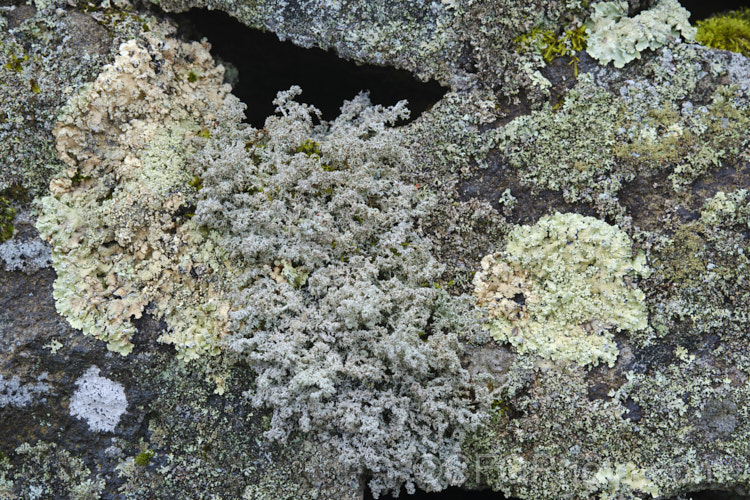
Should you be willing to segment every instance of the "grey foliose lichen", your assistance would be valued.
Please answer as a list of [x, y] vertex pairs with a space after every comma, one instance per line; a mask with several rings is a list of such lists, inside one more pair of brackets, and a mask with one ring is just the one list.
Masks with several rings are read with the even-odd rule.
[[262, 131], [240, 124], [241, 114], [220, 117], [219, 124], [197, 157], [202, 186], [195, 220], [221, 234], [221, 244], [245, 273], [233, 283], [234, 333], [225, 340], [229, 350], [248, 363], [257, 376], [255, 389], [246, 394], [256, 405], [269, 407], [274, 411], [267, 437], [283, 439], [295, 430], [311, 434], [324, 445], [336, 450], [342, 463], [371, 476], [370, 487], [375, 496], [405, 484], [409, 492], [416, 486], [432, 492], [464, 481], [465, 466], [459, 451], [465, 433], [478, 424], [481, 415], [473, 409], [468, 371], [461, 367], [459, 334], [478, 327], [469, 297], [454, 298], [433, 284], [442, 271], [420, 226], [420, 218], [434, 203], [433, 196], [399, 179], [399, 170], [411, 160], [398, 131], [386, 126], [408, 115], [404, 102], [390, 108], [371, 105], [364, 93], [343, 105], [341, 115], [332, 122], [314, 125], [318, 110], [292, 100], [301, 90], [295, 87], [276, 98], [279, 115], [268, 118]]
[[647, 49], [655, 50], [664, 45], [670, 40], [682, 36], [687, 42], [695, 39], [696, 29], [689, 24], [690, 13], [681, 6], [677, 0], [660, 0], [651, 8], [631, 18], [627, 17], [628, 3], [623, 0], [616, 1], [596, 3], [593, 7], [592, 17], [586, 22], [589, 33], [587, 52], [602, 64], [613, 62], [615, 67], [621, 68], [630, 61], [641, 57], [641, 52]]
[[58, 151], [68, 169], [50, 183], [51, 196], [43, 197], [37, 226], [41, 235], [51, 243], [53, 263], [58, 274], [54, 288], [57, 310], [75, 327], [106, 342], [109, 349], [125, 355], [132, 350], [133, 318], [139, 318], [148, 310], [167, 322], [168, 329], [159, 340], [176, 345], [179, 358], [190, 360], [202, 354], [218, 352], [218, 339], [226, 332], [228, 303], [221, 298], [216, 272], [224, 268], [222, 251], [213, 244], [211, 236], [191, 220], [196, 194], [187, 160], [199, 146], [193, 139], [213, 124], [226, 98], [239, 105], [222, 82], [223, 69], [214, 65], [206, 47], [198, 43], [186, 44], [165, 36], [171, 28], [163, 24], [137, 40], [121, 44], [119, 56], [96, 79], [66, 105], [54, 130]]

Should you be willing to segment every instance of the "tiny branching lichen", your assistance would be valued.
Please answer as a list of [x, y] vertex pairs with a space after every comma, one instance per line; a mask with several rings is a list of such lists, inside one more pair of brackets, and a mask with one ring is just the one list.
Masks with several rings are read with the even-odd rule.
[[487, 308], [490, 316], [489, 330], [495, 340], [512, 343], [521, 353], [533, 353], [549, 359], [566, 359], [583, 365], [603, 362], [613, 366], [618, 353], [611, 330], [641, 330], [647, 327], [647, 313], [644, 293], [638, 289], [633, 280], [648, 273], [643, 255], [632, 257], [631, 242], [627, 234], [600, 220], [575, 214], [558, 214], [541, 218], [534, 226], [518, 226], [509, 234], [503, 251], [484, 258], [474, 281], [479, 305]]
[[430, 194], [400, 180], [399, 173], [411, 159], [398, 131], [387, 126], [408, 115], [404, 101], [390, 108], [372, 105], [364, 93], [345, 103], [337, 120], [314, 125], [319, 110], [292, 100], [301, 90], [296, 86], [276, 98], [278, 115], [268, 118], [262, 131], [241, 124], [241, 114], [220, 116], [220, 125], [196, 159], [202, 186], [194, 220], [221, 234], [220, 242], [244, 274], [233, 282], [233, 333], [225, 339], [228, 350], [247, 362], [256, 374], [256, 389], [245, 394], [254, 404], [274, 410], [266, 436], [284, 440], [294, 431], [306, 432], [335, 451], [343, 465], [371, 476], [370, 487], [375, 495], [405, 486], [433, 491], [463, 482], [466, 466], [460, 455], [460, 445], [467, 429], [474, 428], [480, 416], [471, 405], [479, 402], [482, 394], [469, 398], [469, 373], [461, 366], [458, 334], [478, 327], [469, 296], [455, 298], [433, 285], [442, 271], [420, 226], [420, 217], [436, 202]]

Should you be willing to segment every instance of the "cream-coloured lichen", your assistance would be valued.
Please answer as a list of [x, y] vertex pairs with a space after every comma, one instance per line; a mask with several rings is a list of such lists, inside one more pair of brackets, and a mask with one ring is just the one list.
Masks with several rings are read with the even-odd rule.
[[696, 29], [689, 24], [690, 13], [680, 5], [677, 0], [659, 0], [652, 8], [641, 13], [632, 18], [627, 17], [628, 9], [628, 2], [624, 0], [596, 3], [591, 17], [587, 23], [589, 34], [587, 52], [602, 64], [614, 62], [615, 67], [621, 68], [629, 62], [640, 57], [640, 53], [647, 49], [655, 50], [668, 42], [681, 36], [689, 42], [695, 39]]
[[600, 492], [599, 499], [608, 499], [622, 498], [622, 491], [628, 489], [632, 492], [640, 492], [647, 493], [653, 497], [659, 497], [659, 489], [647, 476], [644, 470], [637, 467], [632, 461], [625, 464], [616, 464], [614, 468], [608, 465], [601, 466], [597, 471], [593, 478], [589, 481], [589, 485]]
[[725, 225], [729, 226], [738, 225], [750, 228], [750, 196], [747, 189], [741, 189], [733, 192], [727, 193], [720, 191], [706, 201], [701, 211], [701, 217], [702, 221], [711, 226], [720, 225]]
[[643, 294], [632, 280], [648, 273], [643, 254], [633, 257], [630, 240], [626, 233], [600, 220], [576, 214], [558, 214], [542, 217], [534, 226], [517, 226], [508, 236], [504, 251], [486, 256], [481, 263], [482, 270], [475, 275], [474, 283], [479, 305], [488, 308], [490, 318], [489, 329], [494, 339], [513, 344], [522, 353], [534, 353], [549, 359], [566, 359], [582, 364], [614, 363], [618, 353], [611, 330], [640, 330], [647, 327], [647, 313]]
[[109, 349], [125, 355], [132, 350], [133, 318], [139, 318], [147, 311], [165, 320], [169, 328], [159, 339], [175, 345], [181, 358], [188, 359], [218, 351], [217, 340], [227, 331], [229, 303], [222, 300], [217, 270], [225, 268], [223, 253], [213, 242], [212, 236], [192, 222], [197, 190], [188, 161], [204, 137], [215, 124], [217, 111], [229, 97], [230, 88], [222, 83], [223, 67], [215, 66], [205, 45], [182, 43], [167, 37], [168, 29], [163, 26], [122, 45], [115, 63], [106, 67], [99, 77], [66, 105], [54, 130], [59, 157], [69, 166], [64, 174], [50, 182], [51, 195], [42, 199], [38, 230], [52, 245], [53, 263], [58, 275], [54, 288], [57, 309], [74, 327], [107, 342]]

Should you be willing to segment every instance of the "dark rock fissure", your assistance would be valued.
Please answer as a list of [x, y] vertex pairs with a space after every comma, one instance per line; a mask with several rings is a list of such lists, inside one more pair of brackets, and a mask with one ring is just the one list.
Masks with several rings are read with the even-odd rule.
[[739, 9], [748, 6], [748, 0], [721, 0], [717, 2], [707, 2], [700, 0], [680, 0], [681, 5], [691, 12], [690, 21], [692, 23], [726, 11]]
[[288, 42], [281, 42], [276, 35], [249, 28], [223, 12], [195, 9], [171, 16], [179, 25], [180, 34], [187, 39], [198, 40], [204, 37], [210, 42], [212, 55], [224, 64], [229, 63], [238, 70], [238, 80], [233, 85], [233, 93], [247, 105], [246, 121], [257, 128], [261, 128], [266, 117], [274, 113], [276, 107], [271, 103], [277, 92], [298, 84], [304, 90], [300, 100], [313, 105], [322, 111], [323, 119], [330, 120], [336, 117], [344, 100], [350, 100], [361, 91], [369, 91], [371, 102], [388, 106], [404, 99], [408, 100], [412, 120], [440, 100], [447, 90], [434, 81], [420, 82], [409, 71], [371, 65], [361, 65], [339, 58], [333, 50], [326, 51], [316, 48], [305, 49]]
[[[398, 498], [400, 499], [413, 500], [436, 500], [440, 499], [449, 500], [519, 500], [512, 497], [505, 497], [501, 492], [488, 490], [480, 491], [468, 491], [458, 487], [451, 487], [439, 492], [429, 493], [418, 490], [412, 495], [408, 495], [403, 488]], [[381, 495], [379, 500], [386, 500], [395, 499], [395, 496], [387, 495]], [[374, 500], [368, 488], [365, 494], [364, 500]]]

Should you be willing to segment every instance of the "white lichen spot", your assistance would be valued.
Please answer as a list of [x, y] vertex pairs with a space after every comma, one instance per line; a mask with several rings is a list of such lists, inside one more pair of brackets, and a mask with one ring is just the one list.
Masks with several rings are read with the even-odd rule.
[[482, 270], [475, 275], [474, 283], [479, 305], [488, 308], [490, 320], [489, 329], [495, 340], [512, 343], [521, 353], [533, 353], [548, 359], [566, 359], [583, 365], [603, 362], [613, 365], [618, 353], [611, 330], [642, 330], [648, 325], [644, 294], [636, 286], [633, 280], [648, 273], [643, 255], [632, 257], [631, 242], [627, 234], [617, 228], [597, 219], [576, 214], [559, 214], [543, 217], [534, 226], [517, 226], [509, 235], [503, 252], [486, 256], [481, 262]]
[[69, 415], [85, 420], [92, 432], [113, 432], [118, 424], [127, 407], [127, 400], [123, 386], [115, 381], [99, 376], [100, 370], [97, 366], [91, 366], [83, 375], [76, 380], [77, 388], [70, 400], [69, 409]]

